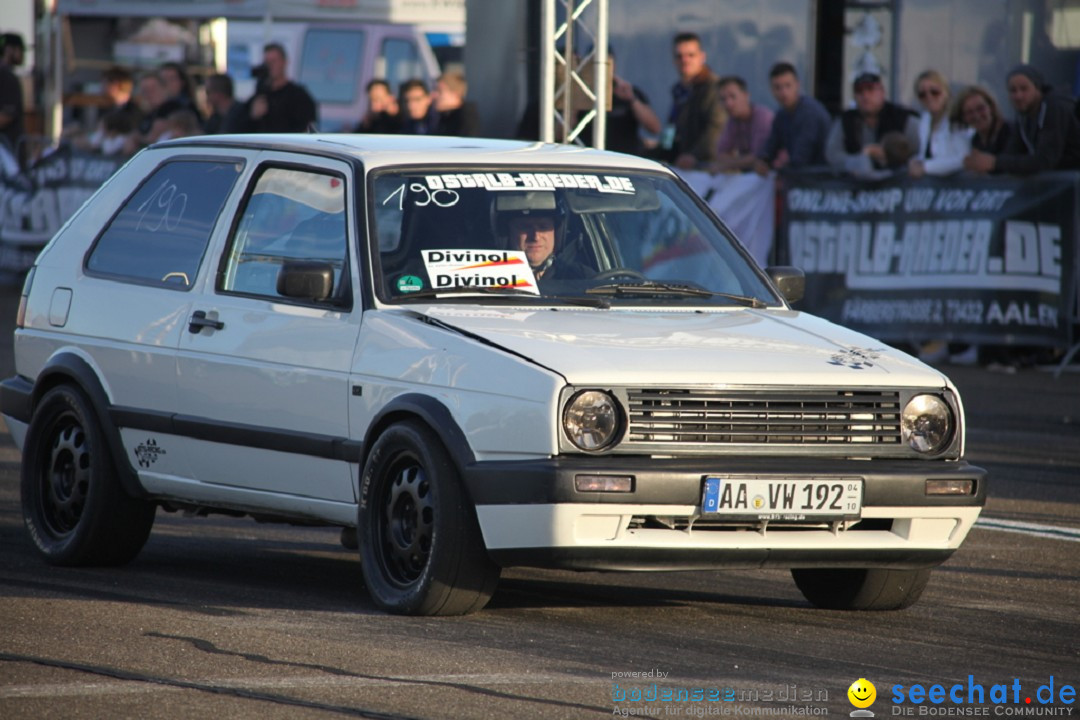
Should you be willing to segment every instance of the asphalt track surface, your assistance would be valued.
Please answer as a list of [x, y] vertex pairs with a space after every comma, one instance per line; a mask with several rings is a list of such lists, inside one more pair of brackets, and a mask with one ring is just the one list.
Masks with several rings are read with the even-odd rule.
[[[969, 424], [968, 457], [991, 472], [990, 498], [981, 520], [959, 552], [935, 572], [921, 601], [904, 612], [846, 613], [811, 609], [782, 570], [644, 574], [507, 571], [489, 607], [474, 616], [446, 619], [398, 618], [378, 612], [365, 594], [355, 553], [342, 548], [333, 529], [259, 524], [249, 519], [184, 517], [159, 511], [152, 538], [135, 562], [120, 569], [57, 569], [38, 559], [24, 530], [18, 499], [19, 454], [5, 430], [0, 437], [0, 718], [503, 718], [654, 717], [846, 717], [853, 710], [846, 689], [862, 677], [877, 687], [876, 717], [920, 716], [920, 710], [981, 713], [988, 717], [1080, 716], [1080, 708], [1060, 696], [1064, 686], [1080, 686], [1080, 374], [1075, 366], [1058, 377], [1037, 368], [1006, 376], [975, 368], [945, 367], [963, 392]], [[10, 334], [17, 291], [0, 290], [0, 371], [12, 373]], [[914, 704], [906, 697], [914, 684], [957, 689], [965, 703]], [[655, 685], [657, 693], [702, 690], [704, 701], [631, 701], [635, 689], [647, 698]], [[983, 686], [986, 702], [977, 708], [967, 705], [969, 686]], [[1053, 676], [1055, 700], [1043, 706], [1037, 691]], [[990, 703], [993, 685], [1007, 685], [1008, 703]], [[895, 686], [903, 686], [904, 703], [894, 704]]]

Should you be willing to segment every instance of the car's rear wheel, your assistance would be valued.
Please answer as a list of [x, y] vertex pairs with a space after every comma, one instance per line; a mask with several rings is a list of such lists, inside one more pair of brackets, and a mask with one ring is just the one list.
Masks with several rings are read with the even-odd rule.
[[35, 544], [49, 562], [58, 565], [121, 565], [135, 558], [145, 544], [154, 523], [155, 503], [129, 496], [122, 487], [91, 403], [79, 389], [62, 384], [48, 391], [37, 405], [28, 429], [23, 453], [21, 491], [24, 520]]
[[389, 427], [375, 442], [363, 470], [358, 531], [364, 577], [370, 595], [381, 608], [392, 612], [416, 615], [458, 615], [477, 611], [488, 603], [501, 572], [486, 553], [474, 511], [463, 490], [456, 468], [435, 433], [416, 422], [402, 422]]
[[919, 599], [930, 577], [931, 569], [904, 570], [881, 568], [868, 569], [795, 569], [791, 570], [794, 581], [806, 599], [816, 606], [825, 609], [854, 610], [894, 610], [906, 608]]

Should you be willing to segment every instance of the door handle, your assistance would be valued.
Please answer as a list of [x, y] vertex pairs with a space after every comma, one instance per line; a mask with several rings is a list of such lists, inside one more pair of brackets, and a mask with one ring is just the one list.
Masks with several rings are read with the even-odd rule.
[[207, 318], [207, 312], [202, 310], [196, 310], [189, 321], [189, 332], [193, 334], [199, 333], [203, 327], [208, 327], [217, 330], [222, 330], [225, 325], [223, 321]]

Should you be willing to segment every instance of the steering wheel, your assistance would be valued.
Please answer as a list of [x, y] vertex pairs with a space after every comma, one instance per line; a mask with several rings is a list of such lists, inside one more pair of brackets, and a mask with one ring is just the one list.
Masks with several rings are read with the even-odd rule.
[[622, 277], [630, 278], [644, 282], [648, 282], [648, 278], [638, 271], [624, 267], [617, 267], [599, 273], [593, 277], [593, 281], [604, 281]]

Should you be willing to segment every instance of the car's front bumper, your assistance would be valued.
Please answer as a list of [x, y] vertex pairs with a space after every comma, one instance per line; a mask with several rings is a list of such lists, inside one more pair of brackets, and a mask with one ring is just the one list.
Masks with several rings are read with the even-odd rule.
[[[659, 459], [637, 457], [559, 458], [531, 462], [477, 463], [466, 469], [465, 478], [489, 552], [499, 564], [615, 570], [697, 569], [731, 567], [926, 567], [942, 563], [960, 546], [986, 502], [986, 471], [963, 462], [830, 460], [791, 458], [747, 459], [715, 458]], [[862, 510], [858, 522], [844, 526], [838, 523], [731, 522], [712, 520], [701, 512], [703, 482], [709, 475], [780, 479], [859, 478], [864, 482]], [[582, 493], [575, 490], [575, 476], [581, 474], [629, 475], [634, 478], [632, 493]], [[974, 480], [973, 494], [960, 496], [926, 495], [927, 479]]]

